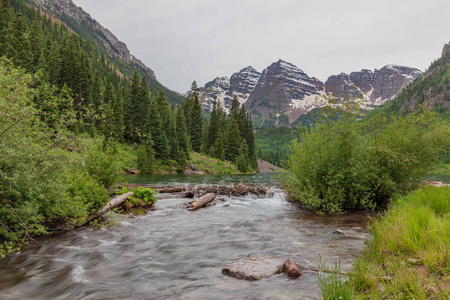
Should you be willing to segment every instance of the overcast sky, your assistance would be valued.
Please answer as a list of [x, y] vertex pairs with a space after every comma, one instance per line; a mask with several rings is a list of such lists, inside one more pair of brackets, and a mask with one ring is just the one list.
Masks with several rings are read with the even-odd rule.
[[127, 45], [133, 55], [141, 60], [154, 71], [158, 80], [167, 87], [182, 93], [186, 92], [194, 79], [201, 86], [218, 76], [229, 76], [250, 64], [260, 72], [278, 59], [283, 59], [297, 66], [309, 75], [324, 81], [331, 75], [369, 69], [380, 68], [387, 64], [396, 64], [414, 67], [425, 70], [433, 60], [439, 58], [444, 44], [450, 41], [450, 0], [380, 0], [376, 1], [354, 0], [129, 0], [74, 0], [75, 4], [80, 6]]

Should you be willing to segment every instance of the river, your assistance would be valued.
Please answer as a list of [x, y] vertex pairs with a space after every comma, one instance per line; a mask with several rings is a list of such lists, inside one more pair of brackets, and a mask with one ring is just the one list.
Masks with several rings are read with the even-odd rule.
[[[227, 184], [241, 181], [252, 184], [269, 186], [274, 196], [261, 198], [251, 196], [226, 198], [211, 206], [192, 212], [184, 209], [189, 199], [163, 199], [156, 203], [155, 210], [137, 217], [123, 220], [121, 224], [105, 229], [82, 228], [73, 232], [39, 239], [38, 243], [30, 245], [23, 252], [10, 255], [0, 261], [0, 299], [320, 299], [316, 272], [306, 270], [303, 276], [296, 280], [289, 280], [284, 273], [254, 282], [240, 280], [222, 275], [221, 270], [235, 260], [254, 254], [267, 254], [293, 259], [297, 264], [317, 267], [319, 255], [326, 263], [334, 262], [340, 259], [343, 269], [350, 269], [354, 259], [361, 252], [368, 237], [366, 226], [367, 216], [359, 214], [350, 214], [338, 216], [326, 216], [305, 212], [285, 201], [283, 192], [277, 186], [277, 181], [272, 174], [248, 175], [144, 176], [127, 176], [126, 180], [133, 183], [166, 185]], [[350, 232], [351, 236], [333, 234], [336, 228]]]

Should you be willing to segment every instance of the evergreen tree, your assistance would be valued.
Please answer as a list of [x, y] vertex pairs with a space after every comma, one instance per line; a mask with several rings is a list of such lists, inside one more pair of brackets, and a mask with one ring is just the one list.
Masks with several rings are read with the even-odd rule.
[[179, 105], [176, 110], [176, 119], [175, 121], [176, 125], [176, 129], [177, 141], [180, 148], [184, 153], [187, 160], [188, 158], [189, 160], [189, 147], [187, 131], [186, 126], [186, 122], [183, 108]]
[[237, 120], [239, 120], [239, 118], [240, 104], [236, 95], [233, 98], [231, 106], [230, 111], [229, 117], [231, 118], [233, 117]]
[[221, 126], [220, 121], [219, 109], [219, 105], [216, 100], [214, 100], [212, 109], [211, 114], [209, 126], [207, 142], [206, 152], [210, 152], [211, 147], [214, 145], [215, 141], [217, 138], [220, 126]]
[[124, 133], [125, 139], [132, 143], [136, 143], [140, 142], [140, 138], [137, 129], [137, 115], [139, 99], [139, 94], [140, 84], [138, 74], [135, 72], [131, 80], [131, 85], [128, 92], [124, 106], [124, 122], [125, 128]]
[[7, 45], [8, 41], [8, 31], [11, 20], [10, 16], [9, 7], [10, 9], [9, 0], [1, 0], [0, 9], [0, 57], [6, 54]]
[[224, 148], [224, 136], [222, 128], [219, 128], [218, 134], [213, 146], [211, 148], [210, 155], [216, 158], [221, 160], [225, 160], [225, 155], [224, 157], [225, 152]]
[[111, 126], [111, 136], [115, 141], [119, 142], [122, 140], [123, 134], [123, 126], [124, 128], [123, 119], [123, 111], [120, 91], [118, 89], [116, 97], [114, 97], [111, 110], [112, 114], [110, 118]]
[[28, 70], [31, 70], [32, 62], [32, 55], [28, 36], [27, 27], [22, 16], [22, 14], [18, 13], [12, 25], [12, 31], [9, 36], [10, 42], [9, 40], [7, 52], [8, 56], [12, 58], [12, 60], [16, 66], [22, 67]]
[[227, 130], [227, 132], [225, 144], [225, 154], [227, 159], [233, 162], [236, 162], [236, 160], [239, 154], [239, 150], [241, 147], [242, 141], [241, 134], [239, 130], [239, 126], [237, 120], [233, 117], [231, 117]]
[[164, 160], [167, 159], [169, 155], [169, 149], [167, 137], [165, 133], [162, 128], [161, 118], [158, 112], [156, 103], [153, 100], [149, 107], [148, 114], [148, 119], [146, 124], [146, 128], [145, 132], [150, 132], [152, 139], [153, 143], [153, 147], [155, 151], [155, 158]]
[[[36, 16], [33, 21], [31, 29], [30, 38], [31, 54], [32, 52], [33, 58], [32, 64], [34, 68], [38, 65], [39, 59], [41, 58], [43, 51], [44, 53], [45, 47], [44, 38], [41, 26], [39, 15], [36, 15]], [[34, 69], [37, 70], [37, 68]]]
[[49, 79], [49, 82], [54, 85], [58, 84], [60, 80], [59, 79], [61, 67], [61, 57], [59, 48], [58, 44], [55, 40], [54, 42], [52, 42], [50, 47], [47, 62], [47, 71]]
[[203, 127], [202, 116], [202, 109], [199, 100], [198, 93], [194, 91], [194, 95], [192, 99], [190, 115], [189, 116], [190, 130], [189, 132], [190, 136], [190, 140], [192, 147], [193, 151], [200, 152], [201, 148], [202, 140], [202, 131]]

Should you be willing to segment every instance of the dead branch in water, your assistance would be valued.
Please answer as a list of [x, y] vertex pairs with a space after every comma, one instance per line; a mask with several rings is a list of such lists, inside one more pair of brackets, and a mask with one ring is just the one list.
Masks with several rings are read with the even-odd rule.
[[209, 193], [191, 202], [187, 207], [188, 210], [192, 211], [202, 207], [216, 198], [216, 195], [212, 193]]

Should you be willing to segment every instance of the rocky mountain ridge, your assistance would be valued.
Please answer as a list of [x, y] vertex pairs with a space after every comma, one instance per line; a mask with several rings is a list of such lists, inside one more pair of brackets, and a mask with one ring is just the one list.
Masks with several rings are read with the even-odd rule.
[[218, 77], [200, 89], [200, 100], [205, 110], [210, 110], [215, 99], [228, 110], [235, 95], [252, 115], [254, 122], [259, 126], [283, 126], [295, 124], [298, 118], [316, 108], [320, 108], [324, 105], [320, 99], [325, 95], [331, 95], [337, 99], [360, 98], [363, 105], [369, 108], [377, 105], [381, 105], [393, 99], [409, 84], [423, 74], [419, 69], [395, 65], [389, 65], [373, 71], [364, 69], [360, 71], [347, 74], [343, 73], [330, 76], [325, 83], [308, 75], [296, 66], [280, 59], [269, 66], [260, 73], [251, 67], [245, 68], [229, 77]]

